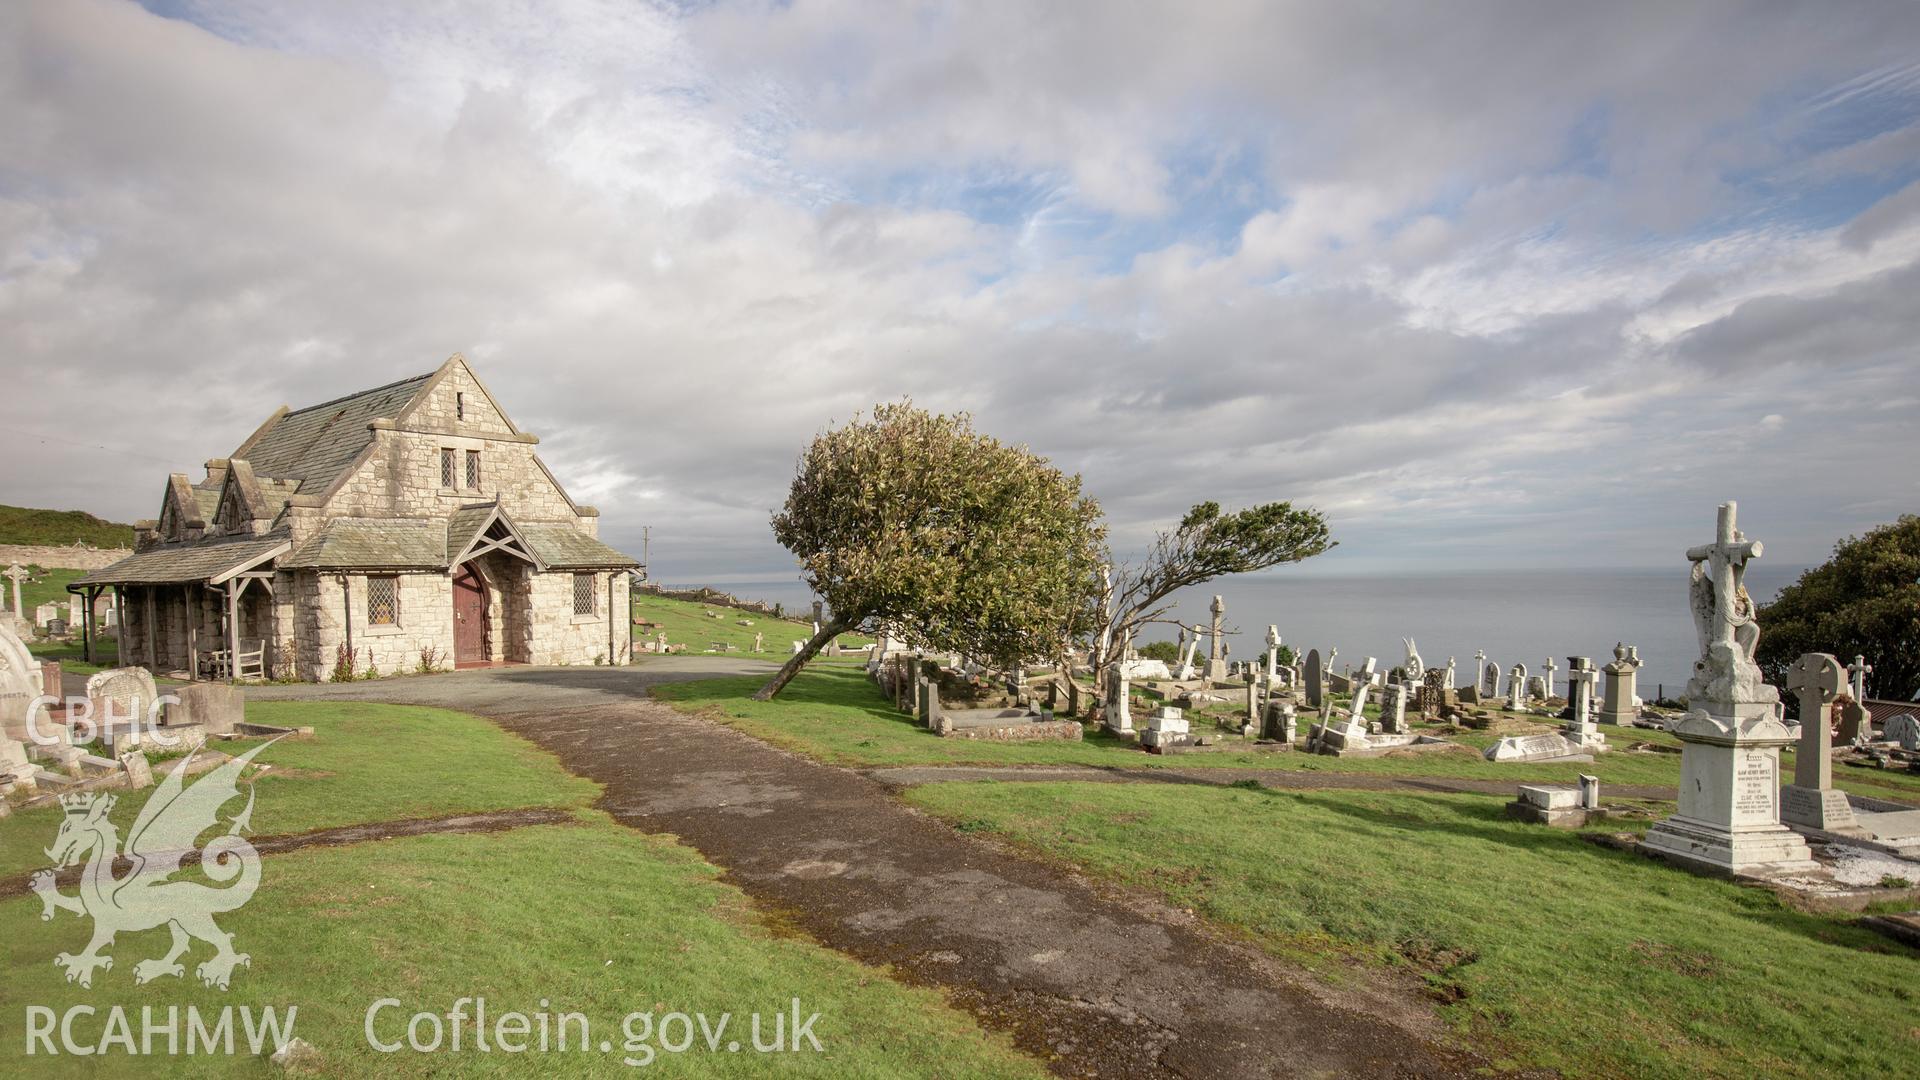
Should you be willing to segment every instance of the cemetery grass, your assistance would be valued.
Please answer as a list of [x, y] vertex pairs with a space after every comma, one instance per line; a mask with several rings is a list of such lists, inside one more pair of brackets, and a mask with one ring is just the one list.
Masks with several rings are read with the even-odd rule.
[[[1582, 772], [1600, 776], [1604, 784], [1676, 787], [1680, 773], [1680, 754], [1625, 750], [1636, 743], [1677, 748], [1680, 742], [1664, 732], [1645, 729], [1603, 729], [1619, 749], [1600, 754], [1592, 764], [1490, 763], [1476, 752], [1497, 740], [1499, 732], [1466, 731], [1447, 737], [1475, 750], [1409, 752], [1379, 758], [1327, 757], [1300, 752], [1226, 751], [1160, 756], [1146, 754], [1134, 744], [1089, 727], [1081, 742], [999, 743], [939, 737], [896, 708], [861, 669], [846, 666], [809, 666], [771, 703], [750, 700], [763, 681], [756, 677], [724, 678], [655, 686], [653, 697], [685, 711], [697, 712], [768, 742], [832, 764], [854, 767], [969, 765], [994, 766], [1091, 766], [1109, 768], [1222, 768], [1314, 771], [1318, 773], [1575, 783]], [[1920, 775], [1836, 766], [1835, 783], [1857, 793], [1920, 802]], [[1783, 754], [1783, 773], [1791, 775], [1792, 754]]]
[[[732, 1014], [724, 1040], [739, 1040], [742, 1051], [707, 1053], [696, 1024], [694, 1051], [659, 1054], [644, 1071], [669, 1076], [934, 1076], [961, 1068], [971, 1077], [1039, 1077], [1043, 1070], [930, 991], [902, 986], [882, 972], [765, 925], [742, 893], [719, 880], [720, 872], [668, 837], [636, 833], [595, 812], [575, 822], [487, 834], [429, 835], [267, 856], [259, 891], [249, 904], [218, 919], [252, 963], [235, 971], [230, 991], [203, 988], [191, 971], [211, 950], [198, 941], [184, 958], [187, 977], [133, 985], [133, 962], [166, 951], [164, 929], [122, 934], [111, 951], [118, 962], [88, 990], [66, 983], [52, 956], [84, 949], [91, 924], [66, 913], [42, 923], [40, 901], [31, 895], [0, 902], [0, 1015], [8, 1016], [5, 1058], [18, 1060], [25, 1008], [122, 1005], [139, 1031], [141, 1006], [157, 1008], [196, 1006], [210, 1020], [225, 1005], [298, 1009], [294, 1033], [316, 1046], [328, 1076], [624, 1075], [622, 1020], [630, 1012]], [[490, 1021], [507, 1011], [586, 1014], [595, 1049], [536, 1054], [476, 1053], [470, 1019], [457, 1054], [377, 1053], [362, 1030], [369, 1005], [395, 997], [404, 1004], [381, 1012], [375, 1031], [384, 1042], [404, 1040], [406, 1018], [421, 1010], [444, 1014], [463, 997], [485, 997]], [[34, 1056], [35, 1075], [263, 1075], [270, 1071], [236, 1033], [236, 1055], [125, 1057]], [[786, 1010], [797, 996], [802, 1016], [820, 1013], [813, 1030], [826, 1052], [752, 1053], [748, 1014]], [[76, 1041], [98, 1041], [104, 1020], [95, 1016], [75, 1024]]]
[[1575, 833], [1508, 821], [1500, 797], [1052, 783], [968, 782], [910, 788], [905, 798], [968, 831], [1153, 894], [1334, 981], [1365, 980], [1368, 972], [1391, 968], [1420, 980], [1456, 1038], [1505, 1067], [1547, 1068], [1572, 1076], [1889, 1076], [1910, 1073], [1920, 1039], [1911, 1019], [1917, 953], [1835, 916], [1807, 915], [1785, 908], [1768, 892], [1687, 874], [1647, 859], [1583, 842]]
[[[586, 807], [598, 795], [597, 785], [564, 771], [550, 755], [482, 718], [442, 709], [354, 702], [248, 702], [248, 720], [264, 724], [314, 727], [312, 739], [284, 738], [261, 751], [254, 761], [272, 768], [251, 773], [258, 790], [252, 823], [256, 835], [288, 834], [362, 823], [539, 807]], [[56, 831], [62, 813], [58, 805], [20, 810], [0, 822], [0, 877], [37, 869], [45, 865], [43, 850]], [[111, 815], [125, 833], [145, 801], [145, 793], [123, 793]], [[260, 744], [256, 740], [212, 740], [210, 747], [236, 756]], [[154, 766], [156, 782], [175, 764], [161, 761]], [[236, 799], [226, 810], [235, 814], [243, 804]]]
[[[758, 615], [732, 608], [716, 606], [652, 595], [636, 590], [632, 595], [633, 617], [655, 623], [667, 633], [669, 645], [685, 645], [687, 653], [695, 655], [708, 651], [713, 642], [734, 645], [740, 653], [751, 656], [755, 632], [764, 634], [762, 656], [774, 662], [783, 662], [791, 653], [791, 641], [811, 638], [813, 631], [810, 623]], [[635, 648], [655, 635], [656, 627], [634, 627]], [[871, 643], [871, 638], [849, 633], [839, 639], [851, 648]], [[751, 620], [753, 626], [738, 626], [741, 619]], [[720, 618], [707, 618], [705, 611], [715, 612]]]

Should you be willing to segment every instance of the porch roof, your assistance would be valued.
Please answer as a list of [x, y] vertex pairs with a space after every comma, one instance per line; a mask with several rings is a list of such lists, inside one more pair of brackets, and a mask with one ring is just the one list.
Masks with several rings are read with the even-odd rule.
[[517, 526], [545, 568], [561, 570], [614, 569], [638, 568], [639, 562], [570, 525], [561, 523], [524, 523]]
[[174, 584], [192, 582], [217, 582], [291, 549], [290, 540], [284, 533], [201, 542], [165, 545], [146, 551], [138, 552], [109, 566], [91, 572], [71, 584], [75, 586]]

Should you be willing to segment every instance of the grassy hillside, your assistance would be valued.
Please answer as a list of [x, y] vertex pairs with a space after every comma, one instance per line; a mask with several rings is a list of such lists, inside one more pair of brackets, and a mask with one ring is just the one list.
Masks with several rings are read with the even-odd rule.
[[132, 526], [105, 521], [86, 512], [37, 509], [0, 505], [0, 544], [30, 544], [65, 545], [80, 541], [102, 548], [132, 547], [134, 537]]
[[[810, 624], [750, 614], [736, 609], [660, 597], [635, 590], [633, 597], [633, 616], [666, 630], [670, 644], [687, 646], [688, 651], [697, 653], [709, 650], [713, 643], [733, 644], [742, 653], [751, 653], [755, 632], [763, 633], [763, 654], [770, 659], [790, 656], [792, 640], [809, 638], [813, 632]], [[848, 648], [869, 644], [872, 638], [850, 633], [840, 639]], [[635, 641], [645, 641], [656, 631], [652, 625], [635, 629]], [[744, 620], [754, 624], [749, 626], [738, 625]]]

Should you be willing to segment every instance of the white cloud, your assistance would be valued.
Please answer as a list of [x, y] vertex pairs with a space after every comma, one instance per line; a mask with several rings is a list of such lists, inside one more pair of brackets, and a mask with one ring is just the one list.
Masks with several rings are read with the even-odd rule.
[[[1334, 511], [1344, 559], [1509, 559], [1542, 546], [1596, 563], [1662, 559], [1664, 537], [1626, 529], [1754, 486], [1788, 511], [1806, 557], [1919, 492], [1898, 469], [1920, 439], [1884, 402], [1915, 397], [1914, 285], [1920, 229], [1894, 190], [1874, 209], [1811, 221], [1740, 175], [1782, 175], [1811, 191], [1838, 178], [1900, 179], [1914, 161], [1897, 125], [1793, 145], [1841, 111], [1896, 99], [1910, 12], [1816, 16], [1769, 8], [1598, 5], [1515, 17], [1494, 6], [1358, 14], [1270, 5], [962, 5], [724, 5], [685, 17], [664, 6], [581, 2], [440, 10], [368, 3], [223, 5], [169, 20], [124, 3], [12, 4], [0, 22], [0, 341], [14, 426], [0, 500], [150, 516], [162, 474], [228, 451], [268, 412], [422, 370], [463, 349], [618, 543], [654, 525], [656, 565], [676, 581], [785, 566], [765, 527], [807, 437], [873, 403], [909, 394], [1082, 470], [1129, 545], [1197, 500], [1306, 499]], [[1799, 437], [1835, 398], [1853, 403], [1846, 440]], [[1801, 109], [1767, 109], [1810, 88], [1836, 88]]]

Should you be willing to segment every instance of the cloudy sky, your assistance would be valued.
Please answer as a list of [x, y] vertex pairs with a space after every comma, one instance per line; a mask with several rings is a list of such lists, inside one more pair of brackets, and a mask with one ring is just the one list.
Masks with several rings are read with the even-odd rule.
[[792, 572], [765, 524], [808, 437], [876, 402], [909, 395], [1082, 472], [1127, 550], [1195, 501], [1299, 500], [1325, 509], [1342, 544], [1324, 570], [1672, 565], [1711, 533], [1714, 503], [1733, 497], [1772, 561], [1815, 562], [1838, 539], [1920, 505], [1920, 4], [1327, 4], [1139, 2], [429, 4], [26, 0], [0, 8], [0, 502], [85, 509], [123, 520], [155, 514], [165, 474], [229, 452], [278, 404], [299, 406], [469, 357], [579, 500], [602, 507], [604, 536], [635, 551], [648, 524], [659, 579], [742, 582]]

